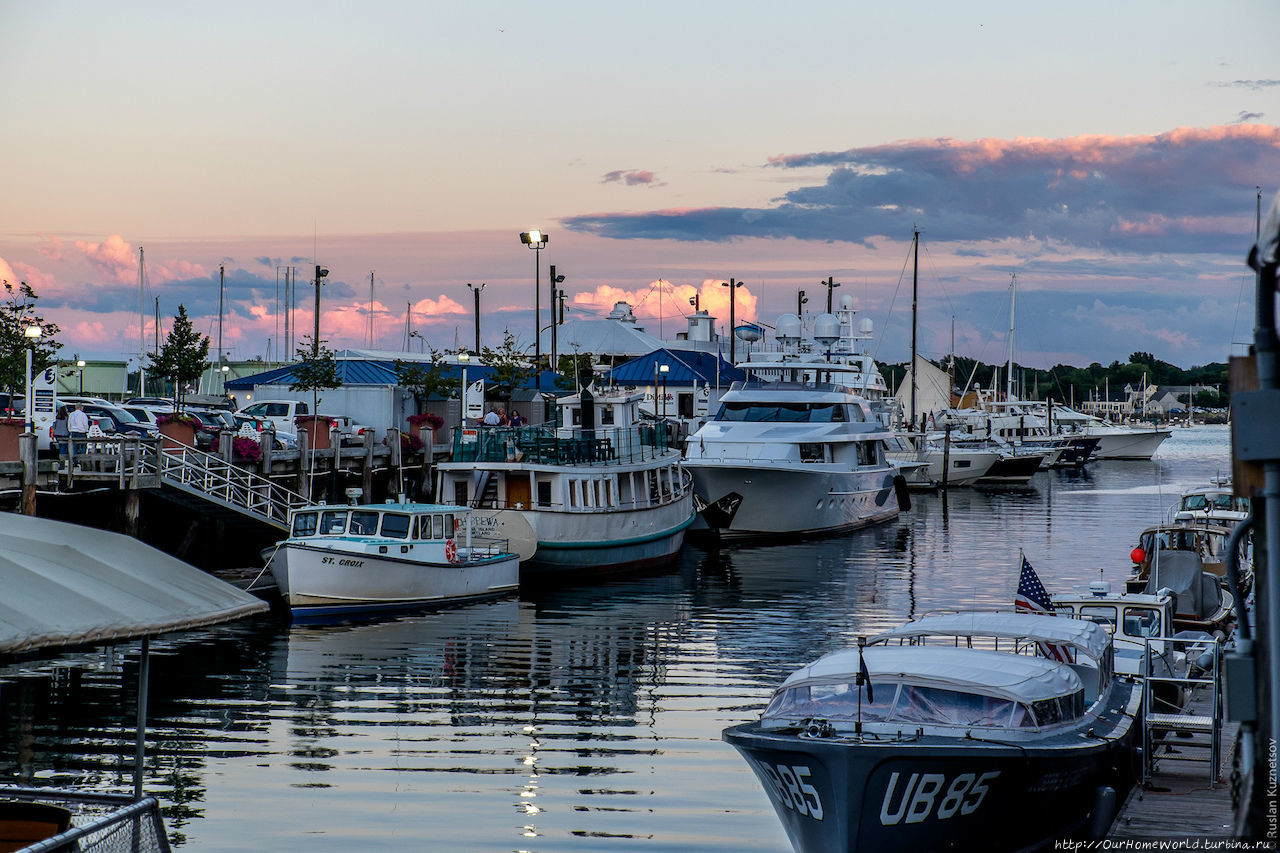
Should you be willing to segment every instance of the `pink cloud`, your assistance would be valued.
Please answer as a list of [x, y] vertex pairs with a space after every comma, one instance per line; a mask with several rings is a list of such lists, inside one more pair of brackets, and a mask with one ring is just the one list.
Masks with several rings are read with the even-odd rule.
[[652, 171], [644, 170], [613, 170], [603, 176], [601, 183], [619, 182], [627, 186], [650, 185], [655, 184], [656, 176]]
[[186, 261], [176, 261], [152, 266], [148, 264], [148, 281], [152, 284], [160, 284], [168, 281], [207, 277], [211, 274], [203, 265]]
[[56, 262], [61, 261], [63, 256], [64, 245], [59, 237], [51, 235], [43, 238], [43, 242], [37, 249], [40, 255], [51, 261]]
[[[700, 309], [705, 310], [726, 324], [729, 316], [729, 289], [718, 279], [705, 279], [699, 285], [677, 284], [659, 278], [643, 289], [629, 290], [606, 284], [597, 286], [592, 291], [573, 294], [573, 304], [601, 313], [609, 312], [617, 302], [624, 301], [630, 304], [636, 317], [650, 319], [677, 315], [686, 316], [694, 312], [689, 300], [697, 296]], [[735, 321], [755, 321], [757, 317], [758, 298], [744, 285], [738, 289], [734, 312]]]
[[77, 240], [74, 244], [77, 249], [81, 251], [94, 267], [116, 281], [122, 283], [131, 283], [137, 280], [137, 261], [133, 254], [132, 247], [118, 235], [112, 235], [100, 243]]

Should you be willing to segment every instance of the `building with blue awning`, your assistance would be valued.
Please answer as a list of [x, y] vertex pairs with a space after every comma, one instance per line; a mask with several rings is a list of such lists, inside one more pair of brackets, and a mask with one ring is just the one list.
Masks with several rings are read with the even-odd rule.
[[709, 400], [719, 397], [717, 389], [724, 390], [733, 382], [745, 380], [745, 373], [717, 353], [661, 348], [613, 368], [604, 374], [603, 383], [645, 390], [646, 396], [641, 408], [660, 417], [691, 419], [705, 417]]

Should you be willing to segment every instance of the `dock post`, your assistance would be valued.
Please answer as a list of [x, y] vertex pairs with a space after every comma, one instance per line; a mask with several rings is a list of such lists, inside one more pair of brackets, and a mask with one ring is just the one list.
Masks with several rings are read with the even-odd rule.
[[218, 438], [218, 447], [217, 452], [224, 462], [234, 463], [234, 450], [233, 443], [235, 434], [225, 431], [219, 433]]
[[423, 441], [423, 461], [422, 480], [420, 484], [420, 493], [429, 501], [434, 500], [434, 478], [433, 474], [434, 452], [434, 430], [428, 427], [422, 431]]
[[260, 433], [261, 461], [261, 472], [263, 477], [270, 478], [272, 467], [272, 457], [274, 449], [275, 439], [275, 430], [265, 430]]
[[374, 445], [375, 430], [371, 429], [366, 429], [363, 436], [364, 446], [364, 456], [362, 478], [363, 493], [366, 501], [371, 500], [373, 491]]
[[944, 437], [943, 468], [941, 482], [941, 486], [944, 490], [948, 488], [949, 484], [950, 452], [951, 438], [950, 440], [951, 424], [948, 422], [945, 427]]
[[309, 464], [310, 459], [309, 448], [309, 431], [299, 429], [298, 436], [299, 464], [296, 491], [305, 496], [309, 503], [312, 497], [310, 489]]
[[131, 488], [125, 491], [124, 510], [124, 534], [138, 539], [140, 528], [140, 499], [141, 491], [136, 488]]
[[22, 514], [30, 516], [36, 515], [36, 499], [38, 470], [37, 463], [37, 438], [34, 432], [24, 432], [19, 437], [19, 448], [22, 465]]
[[389, 468], [392, 469], [391, 474], [389, 492], [393, 489], [398, 495], [404, 491], [402, 461], [402, 443], [400, 429], [388, 429], [387, 440], [390, 450]]

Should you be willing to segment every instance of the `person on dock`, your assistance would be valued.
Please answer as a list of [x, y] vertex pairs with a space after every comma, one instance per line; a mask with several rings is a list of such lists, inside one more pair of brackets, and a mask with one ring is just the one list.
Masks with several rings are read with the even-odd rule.
[[68, 431], [71, 437], [76, 438], [83, 438], [87, 436], [90, 427], [88, 417], [81, 404], [77, 404], [74, 410], [69, 413], [67, 424]]
[[519, 427], [524, 425], [528, 422], [519, 411], [513, 409], [510, 419], [510, 425], [513, 427]]
[[496, 426], [501, 424], [501, 419], [497, 407], [491, 407], [484, 417], [483, 422], [485, 426]]

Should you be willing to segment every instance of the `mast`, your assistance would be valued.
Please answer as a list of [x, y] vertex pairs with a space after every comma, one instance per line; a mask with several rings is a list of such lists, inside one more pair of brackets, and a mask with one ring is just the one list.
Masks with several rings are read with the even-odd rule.
[[285, 272], [284, 307], [284, 328], [285, 360], [292, 361], [292, 342], [290, 328], [290, 317], [292, 304], [291, 283], [290, 277], [292, 268], [286, 267]]
[[138, 357], [139, 361], [139, 381], [138, 396], [145, 396], [145, 371], [143, 358], [145, 351], [145, 300], [146, 280], [144, 250], [140, 245], [139, 250], [139, 270], [138, 274], [139, 292], [139, 310], [140, 332]]
[[219, 316], [218, 323], [218, 344], [217, 359], [218, 365], [220, 368], [223, 358], [223, 328], [224, 306], [225, 280], [225, 265], [220, 264]]
[[913, 228], [913, 270], [912, 293], [912, 327], [911, 350], [911, 364], [910, 368], [912, 380], [910, 394], [910, 425], [913, 430], [916, 422], [917, 404], [917, 375], [915, 371], [917, 355], [918, 265], [918, 228]]
[[374, 348], [375, 329], [374, 322], [374, 318], [375, 282], [374, 275], [376, 271], [371, 270], [370, 277], [370, 285], [368, 313], [368, 345], [370, 349]]
[[1011, 281], [1011, 302], [1008, 364], [1006, 374], [1006, 401], [1013, 400], [1013, 388], [1014, 380], [1013, 375], [1015, 315], [1016, 293], [1016, 273], [1013, 273]]

